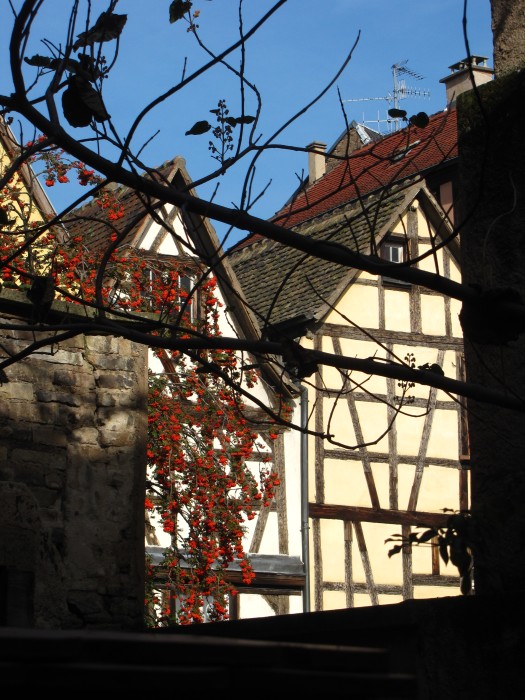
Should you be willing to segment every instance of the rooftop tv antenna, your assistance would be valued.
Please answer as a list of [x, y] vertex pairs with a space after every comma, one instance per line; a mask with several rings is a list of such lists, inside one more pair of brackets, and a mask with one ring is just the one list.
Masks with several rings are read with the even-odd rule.
[[[393, 109], [399, 109], [399, 105], [400, 101], [409, 97], [430, 98], [430, 91], [407, 87], [404, 76], [409, 76], [418, 81], [424, 79], [421, 75], [407, 67], [408, 59], [395, 63], [391, 66], [393, 81], [393, 91], [382, 97], [374, 97], [356, 98], [343, 100], [343, 102], [356, 102], [365, 101], [384, 100], [392, 104]], [[378, 117], [377, 121], [370, 120], [365, 121], [363, 117], [363, 123], [377, 123], [379, 132], [381, 123], [386, 123], [395, 130], [399, 129], [400, 118], [388, 118], [381, 120], [378, 112]]]

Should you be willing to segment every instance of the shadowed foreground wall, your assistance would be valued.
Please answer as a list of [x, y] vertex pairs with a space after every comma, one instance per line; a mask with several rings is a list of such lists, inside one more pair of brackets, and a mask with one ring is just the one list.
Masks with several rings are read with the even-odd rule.
[[[80, 335], [57, 346], [48, 347], [6, 368], [0, 382], [0, 625], [61, 629], [89, 628], [123, 630], [141, 629], [144, 593], [144, 506], [147, 418], [147, 349], [120, 338]], [[34, 335], [24, 331], [0, 330], [0, 361], [26, 347]], [[1, 315], [0, 326], [21, 321]]]

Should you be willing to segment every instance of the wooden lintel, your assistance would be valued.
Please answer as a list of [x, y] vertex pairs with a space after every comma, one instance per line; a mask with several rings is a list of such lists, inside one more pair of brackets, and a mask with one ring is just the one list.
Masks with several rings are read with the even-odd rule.
[[[273, 594], [298, 594], [303, 591], [305, 583], [305, 579], [304, 575], [281, 574], [261, 572], [255, 572], [256, 575], [251, 584], [243, 584], [242, 577], [242, 572], [228, 570], [223, 573], [225, 580], [244, 592], [262, 594], [263, 588], [265, 593], [271, 590]], [[155, 568], [155, 583], [160, 586], [165, 586], [167, 582], [166, 570], [161, 566]]]
[[364, 507], [314, 503], [309, 502], [309, 514], [311, 518], [334, 519], [353, 522], [367, 522], [391, 524], [431, 527], [446, 527], [449, 516], [445, 513], [434, 513], [414, 511], [406, 511], [386, 509], [377, 509]]

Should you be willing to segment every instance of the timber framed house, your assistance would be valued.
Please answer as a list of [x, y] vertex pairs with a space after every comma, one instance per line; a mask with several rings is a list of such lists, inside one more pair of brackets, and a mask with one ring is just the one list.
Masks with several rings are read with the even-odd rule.
[[[459, 243], [453, 232], [453, 206], [457, 145], [455, 108], [432, 116], [426, 128], [410, 126], [343, 155], [335, 148], [323, 155], [321, 143], [311, 144], [310, 177], [272, 220], [314, 240], [328, 241], [389, 262], [381, 277], [309, 256], [253, 234], [239, 243], [231, 253], [231, 262], [251, 308], [266, 337], [292, 337], [306, 347], [340, 355], [403, 362], [413, 367], [430, 368], [460, 380], [463, 375], [463, 346], [458, 303], [442, 294], [399, 281], [389, 274], [396, 266], [409, 263], [459, 282], [460, 278]], [[459, 594], [459, 577], [454, 565], [443, 565], [436, 546], [404, 547], [401, 553], [389, 557], [391, 536], [407, 536], [418, 526], [445, 527], [449, 511], [465, 511], [469, 504], [468, 440], [463, 403], [440, 390], [398, 382], [392, 379], [318, 366], [298, 369], [307, 407], [309, 435], [307, 447], [309, 551], [307, 557], [311, 609], [316, 611]]]

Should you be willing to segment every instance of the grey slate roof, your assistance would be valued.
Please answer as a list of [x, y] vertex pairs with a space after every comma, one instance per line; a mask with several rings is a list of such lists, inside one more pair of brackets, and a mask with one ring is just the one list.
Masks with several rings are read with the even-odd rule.
[[[301, 252], [266, 239], [256, 238], [254, 242], [232, 250], [230, 260], [248, 303], [255, 313], [264, 334], [272, 325], [288, 323], [294, 319], [320, 319], [357, 272], [344, 266], [309, 256]], [[375, 246], [388, 233], [417, 192], [418, 187], [400, 187], [387, 193], [381, 192], [370, 196], [363, 202], [353, 201], [298, 226], [294, 231], [319, 240], [330, 240], [364, 254], [376, 252]]]

